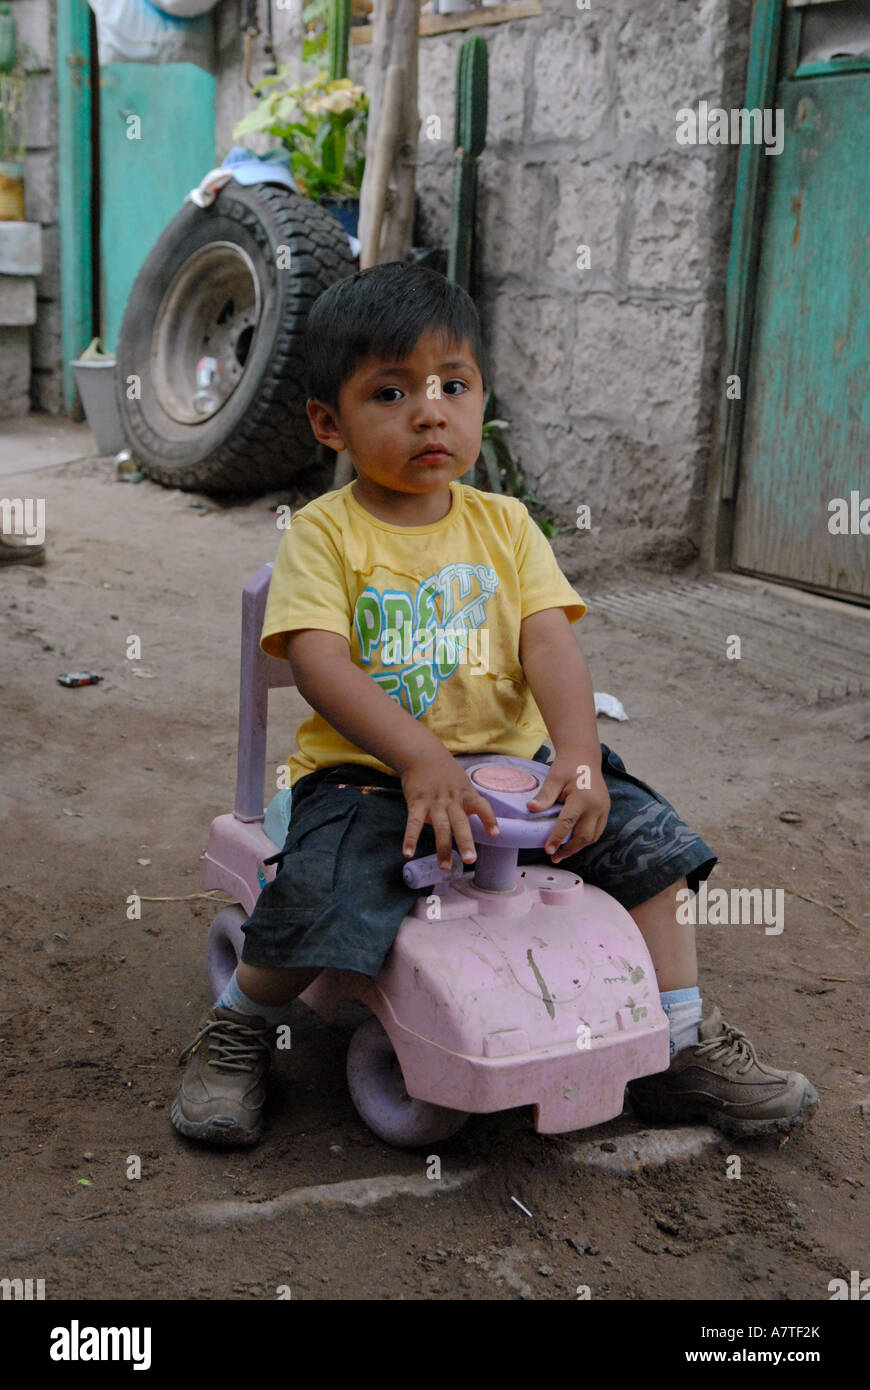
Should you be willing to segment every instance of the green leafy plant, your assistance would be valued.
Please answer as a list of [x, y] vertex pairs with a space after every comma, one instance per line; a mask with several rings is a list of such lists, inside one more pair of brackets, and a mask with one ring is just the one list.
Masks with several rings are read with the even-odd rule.
[[510, 429], [510, 422], [495, 417], [496, 403], [494, 393], [490, 387], [485, 398], [480, 459], [491, 491], [514, 496], [523, 502], [544, 534], [550, 539], [567, 530], [547, 514], [529, 488], [520, 464], [513, 457], [502, 433]]
[[28, 45], [18, 42], [14, 64], [7, 70], [0, 70], [0, 162], [19, 162], [23, 156], [26, 148], [27, 117], [26, 90], [28, 72], [40, 66], [39, 56]]
[[[306, 35], [303, 41], [302, 56], [304, 62], [317, 61], [328, 49], [327, 15], [329, 10], [330, 0], [315, 0], [303, 8], [302, 19], [306, 27]], [[322, 27], [318, 27], [318, 20], [322, 20]]]
[[274, 77], [263, 78], [255, 88], [259, 96], [261, 89], [273, 88], [260, 104], [233, 128], [234, 139], [254, 133], [272, 135], [288, 150], [295, 181], [300, 192], [318, 202], [325, 197], [358, 197], [365, 165], [365, 144], [369, 99], [363, 88], [346, 78], [330, 80], [324, 69], [308, 83], [287, 85], [289, 67], [285, 64]]
[[365, 165], [365, 141], [370, 100], [362, 87], [347, 78], [351, 0], [315, 0], [302, 11], [307, 30], [302, 52], [303, 61], [318, 63], [318, 75], [307, 83], [288, 84], [289, 65], [282, 66], [274, 76], [263, 78], [255, 87], [256, 94], [266, 93], [258, 106], [234, 127], [234, 138], [254, 133], [270, 135], [280, 140], [288, 152], [298, 190], [318, 202], [327, 197], [358, 198]]

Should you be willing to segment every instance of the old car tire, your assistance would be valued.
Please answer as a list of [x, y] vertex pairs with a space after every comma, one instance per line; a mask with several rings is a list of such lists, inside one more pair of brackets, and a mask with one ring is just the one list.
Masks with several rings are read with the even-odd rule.
[[[231, 180], [206, 209], [187, 202], [164, 230], [139, 272], [126, 307], [116, 355], [116, 394], [127, 442], [142, 473], [165, 485], [212, 494], [251, 495], [281, 484], [317, 460], [318, 447], [305, 412], [303, 333], [310, 306], [327, 287], [357, 270], [346, 233], [331, 213], [289, 189], [274, 185], [242, 186]], [[204, 357], [214, 357], [219, 365], [215, 399], [194, 404], [197, 362]]]

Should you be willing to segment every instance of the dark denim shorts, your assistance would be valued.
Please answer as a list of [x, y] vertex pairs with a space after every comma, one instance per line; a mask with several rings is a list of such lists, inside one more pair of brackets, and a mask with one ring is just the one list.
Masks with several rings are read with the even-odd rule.
[[[287, 968], [328, 967], [377, 976], [402, 922], [421, 893], [404, 885], [402, 844], [408, 812], [400, 780], [359, 764], [344, 764], [320, 770], [298, 780], [293, 789], [291, 820], [275, 880], [265, 886], [246, 924], [242, 961], [253, 966]], [[629, 911], [685, 877], [694, 891], [718, 861], [706, 843], [680, 820], [669, 803], [646, 784], [627, 773], [620, 758], [602, 744], [602, 771], [612, 803], [608, 821], [601, 839], [556, 865], [609, 893]], [[422, 826], [414, 858], [436, 853], [432, 826]], [[553, 863], [543, 849], [518, 851], [518, 863]], [[544, 745], [534, 759], [546, 764], [550, 750]]]

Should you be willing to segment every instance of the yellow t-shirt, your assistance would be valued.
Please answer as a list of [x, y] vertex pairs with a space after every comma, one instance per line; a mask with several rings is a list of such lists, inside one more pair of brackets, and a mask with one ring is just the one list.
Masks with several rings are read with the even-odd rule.
[[[352, 494], [352, 483], [319, 497], [294, 514], [280, 544], [268, 595], [260, 646], [270, 656], [286, 658], [285, 634], [301, 628], [329, 630], [347, 638], [352, 661], [371, 675], [394, 701], [433, 731], [452, 754], [494, 752], [529, 758], [547, 738], [547, 730], [525, 678], [519, 657], [521, 620], [541, 610], [561, 606], [572, 624], [582, 617], [587, 606], [560, 570], [550, 545], [520, 499], [484, 491], [453, 481], [451, 510], [442, 520], [426, 526], [404, 527], [382, 521], [364, 509]], [[353, 761], [394, 775], [396, 771], [343, 737], [315, 711], [298, 727], [297, 752], [288, 758], [291, 786], [304, 775], [328, 765]]]

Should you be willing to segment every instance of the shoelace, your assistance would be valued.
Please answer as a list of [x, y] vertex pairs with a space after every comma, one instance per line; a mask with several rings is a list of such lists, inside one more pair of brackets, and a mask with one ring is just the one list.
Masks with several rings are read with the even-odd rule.
[[265, 1038], [254, 1034], [246, 1026], [227, 1020], [213, 1020], [204, 1027], [188, 1048], [183, 1051], [179, 1059], [179, 1065], [183, 1064], [209, 1035], [208, 1051], [213, 1055], [210, 1065], [221, 1070], [248, 1070], [257, 1061], [258, 1051], [263, 1050], [271, 1057], [271, 1046]]
[[709, 1054], [711, 1060], [721, 1061], [724, 1067], [729, 1067], [735, 1062], [742, 1063], [737, 1068], [738, 1074], [744, 1074], [754, 1065], [758, 1064], [757, 1053], [743, 1031], [723, 1022], [723, 1032], [715, 1037], [697, 1045], [696, 1051], [700, 1054]]

